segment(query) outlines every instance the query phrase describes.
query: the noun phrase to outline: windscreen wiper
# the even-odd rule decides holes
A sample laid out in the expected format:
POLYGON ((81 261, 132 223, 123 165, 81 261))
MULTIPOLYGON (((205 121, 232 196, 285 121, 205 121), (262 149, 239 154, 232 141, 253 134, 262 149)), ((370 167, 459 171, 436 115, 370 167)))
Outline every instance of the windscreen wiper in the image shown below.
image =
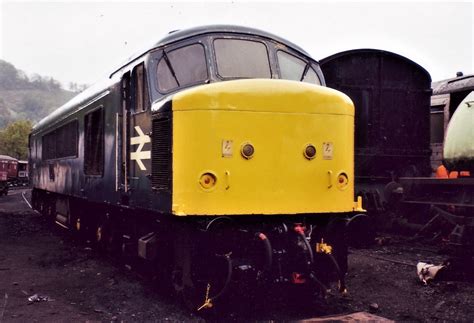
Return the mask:
POLYGON ((163 50, 163 57, 172 75, 176 82, 178 87, 180 86, 180 84, 178 80, 174 70, 168 57, 166 51, 163 50))
POLYGON ((310 63, 307 63, 305 67, 301 76, 300 81, 304 81, 303 80, 305 77, 308 71, 309 71, 310 63))

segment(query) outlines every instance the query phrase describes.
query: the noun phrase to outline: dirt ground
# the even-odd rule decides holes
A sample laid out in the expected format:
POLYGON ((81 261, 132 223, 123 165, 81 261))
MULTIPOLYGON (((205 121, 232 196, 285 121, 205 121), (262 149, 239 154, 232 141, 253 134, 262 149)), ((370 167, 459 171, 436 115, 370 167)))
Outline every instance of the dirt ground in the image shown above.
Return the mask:
MULTIPOLYGON (((57 321, 61 322, 112 321, 235 321, 298 320, 336 314, 366 311, 395 321, 474 321, 474 283, 462 281, 437 281, 425 286, 417 280, 415 265, 419 261, 440 263, 447 257, 437 253, 435 246, 408 243, 405 238, 393 237, 385 245, 364 249, 351 250, 349 261, 350 268, 347 280, 349 295, 342 296, 335 292, 305 307, 286 304, 282 304, 267 311, 252 312, 235 304, 236 310, 203 319, 187 311, 178 300, 159 288, 151 278, 127 269, 116 260, 104 257, 90 249, 86 244, 77 242, 67 233, 46 223, 41 216, 30 210, 22 198, 22 193, 30 193, 25 189, 11 190, 8 196, 0 198, 0 322, 44 322, 57 321), (45 298, 38 302, 31 302, 27 299, 36 294, 45 298)), ((264 301, 273 303, 278 297, 264 301)))

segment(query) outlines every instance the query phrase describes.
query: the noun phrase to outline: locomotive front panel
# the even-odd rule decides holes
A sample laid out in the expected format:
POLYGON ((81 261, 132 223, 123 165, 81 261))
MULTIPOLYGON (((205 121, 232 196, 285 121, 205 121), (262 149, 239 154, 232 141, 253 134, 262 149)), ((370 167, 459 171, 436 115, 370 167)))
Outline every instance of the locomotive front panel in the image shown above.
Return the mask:
POLYGON ((340 212, 351 212, 355 209, 353 185, 353 162, 354 112, 352 103, 348 97, 330 89, 298 82, 277 80, 239 80, 212 84, 188 90, 174 96, 172 103, 172 213, 179 216, 190 215, 298 214, 340 212))

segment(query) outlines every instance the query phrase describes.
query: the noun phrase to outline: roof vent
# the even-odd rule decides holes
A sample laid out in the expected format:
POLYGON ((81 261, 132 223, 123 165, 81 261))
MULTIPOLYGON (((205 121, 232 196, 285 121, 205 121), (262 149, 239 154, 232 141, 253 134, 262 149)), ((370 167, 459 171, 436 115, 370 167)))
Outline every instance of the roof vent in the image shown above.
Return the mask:
POLYGON ((456 77, 462 77, 463 76, 463 72, 460 71, 456 73, 456 77))

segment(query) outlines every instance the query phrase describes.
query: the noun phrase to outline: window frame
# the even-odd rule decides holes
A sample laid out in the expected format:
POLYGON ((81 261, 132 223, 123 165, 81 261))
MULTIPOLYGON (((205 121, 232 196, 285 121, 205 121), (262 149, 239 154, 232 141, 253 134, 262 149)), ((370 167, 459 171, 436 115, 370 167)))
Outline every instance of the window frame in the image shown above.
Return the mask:
MULTIPOLYGON (((79 144, 79 122, 78 118, 73 118, 75 119, 70 120, 50 131, 42 135, 41 136, 41 155, 40 159, 44 161, 53 161, 60 160, 73 159, 78 158, 79 154, 78 148, 79 144), (54 158, 45 158, 45 137, 49 135, 55 136, 57 131, 61 128, 73 123, 76 125, 75 129, 75 137, 76 139, 74 143, 74 150, 75 154, 73 155, 62 156, 58 157, 57 152, 56 140, 54 148, 55 149, 54 158)), ((35 154, 35 158, 38 158, 37 154, 35 154)))
POLYGON ((85 114, 83 118, 84 122, 83 141, 84 139, 83 146, 83 171, 85 176, 90 177, 103 177, 105 172, 105 115, 105 109, 102 104, 90 110, 85 114), (102 146, 101 152, 102 151, 100 158, 99 158, 101 165, 100 174, 91 174, 87 172, 86 165, 86 146, 87 142, 86 125, 86 117, 94 113, 99 110, 101 111, 102 125, 102 134, 101 138, 102 146))
POLYGON ((231 80, 246 79, 255 79, 250 77, 224 77, 219 74, 219 66, 217 60, 217 55, 214 43, 217 40, 223 39, 228 40, 237 40, 253 42, 260 43, 264 45, 266 50, 266 53, 270 75, 270 77, 264 79, 273 79, 274 75, 274 64, 272 60, 272 51, 269 47, 267 42, 263 39, 258 38, 232 35, 228 35, 222 34, 224 35, 216 35, 210 39, 210 45, 212 49, 213 61, 214 66, 215 64, 215 76, 221 81, 231 80))
POLYGON ((180 43, 179 46, 167 48, 167 47, 161 49, 159 53, 159 57, 154 68, 155 90, 162 95, 166 95, 170 93, 178 91, 182 89, 202 84, 208 84, 211 78, 211 72, 210 68, 209 59, 208 49, 206 43, 202 41, 204 39, 200 38, 199 40, 194 39, 190 42, 180 43), (204 55, 205 68, 207 75, 207 79, 194 82, 184 85, 180 85, 167 91, 163 91, 160 88, 160 81, 158 75, 158 67, 160 63, 164 58, 164 54, 169 55, 170 52, 181 49, 185 47, 193 46, 194 45, 198 45, 202 46, 204 55))
POLYGON ((131 102, 131 109, 134 114, 144 112, 150 109, 150 95, 149 84, 147 69, 144 62, 140 62, 139 64, 134 65, 130 72, 130 83, 131 81, 130 87, 133 91, 131 102), (141 80, 142 84, 142 94, 141 92, 142 100, 142 106, 140 110, 137 110, 137 103, 138 93, 137 89, 138 71, 141 67, 142 71, 142 76, 141 80))
POLYGON ((439 105, 431 105, 430 108, 430 144, 444 144, 444 139, 446 135, 446 130, 444 126, 445 120, 445 115, 444 111, 445 105, 441 104, 439 105), (434 117, 441 119, 438 123, 433 122, 434 117), (434 128, 435 124, 442 127, 434 128), (440 141, 432 141, 435 139, 439 139, 440 137, 440 141))
MULTIPOLYGON (((304 67, 301 79, 297 82, 302 82, 310 84, 322 86, 323 84, 322 80, 317 72, 314 67, 314 60, 300 54, 298 54, 290 50, 278 48, 276 47, 275 55, 277 63, 278 69, 278 75, 280 79, 285 80, 289 80, 287 79, 282 78, 282 70, 280 64, 280 60, 278 56, 278 52, 282 52, 286 54, 294 57, 306 63, 305 67, 304 67), (306 76, 310 70, 312 70, 316 76, 319 82, 320 83, 316 83, 306 82, 304 80, 306 76)), ((295 81, 297 80, 292 80, 295 81)))

